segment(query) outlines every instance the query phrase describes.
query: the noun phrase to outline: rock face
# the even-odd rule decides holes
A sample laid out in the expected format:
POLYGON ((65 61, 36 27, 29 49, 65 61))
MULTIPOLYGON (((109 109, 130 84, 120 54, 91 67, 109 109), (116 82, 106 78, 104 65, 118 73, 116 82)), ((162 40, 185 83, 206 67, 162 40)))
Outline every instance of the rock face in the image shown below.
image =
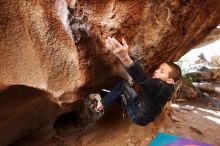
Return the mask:
POLYGON ((1 24, 0 44, 1 48, 0 55, 0 65, 1 75, 0 79, 1 91, 0 97, 1 109, 0 115, 1 119, 0 125, 0 129, 5 129, 0 131, 0 145, 6 145, 15 141, 36 131, 41 128, 49 130, 49 127, 53 128, 53 122, 60 114, 69 109, 60 107, 64 99, 66 103, 72 103, 79 99, 77 92, 83 82, 84 75, 81 72, 79 68, 79 58, 77 49, 71 36, 69 27, 66 25, 68 13, 67 4, 62 1, 26 1, 22 0, 18 1, 10 1, 4 0, 0 2, 1 8, 0 16, 1 24))
MULTIPOLYGON (((215 41, 220 39, 220 29, 218 28, 214 28, 216 29, 213 29, 207 37, 198 44, 200 45, 195 46, 198 48, 209 44, 213 42, 215 42, 215 41)), ((220 27, 219 25, 218 27, 220 27)))
POLYGON ((102 88, 110 87, 120 78, 129 78, 120 62, 104 48, 104 41, 107 36, 113 36, 120 40, 123 36, 130 46, 130 54, 137 57, 147 70, 150 71, 156 66, 162 62, 167 61, 175 61, 187 52, 201 40, 206 37, 211 30, 217 26, 220 20, 219 11, 220 5, 220 1, 216 0, 205 1, 197 0, 192 1, 186 0, 159 1, 151 0, 147 1, 141 0, 136 1, 98 0, 89 1, 85 0, 55 0, 45 1, 41 0, 37 1, 31 0, 27 1, 21 0, 16 1, 8 0, 1 0, 0 25, 0 68, 1 72, 0 81, 1 88, 0 99, 1 106, 0 118, 2 119, 0 123, 0 129, 5 129, 0 131, 0 145, 7 145, 47 125, 51 125, 58 115, 70 110, 73 103, 85 96, 89 93, 98 91, 102 88), (16 127, 14 123, 21 123, 16 127))

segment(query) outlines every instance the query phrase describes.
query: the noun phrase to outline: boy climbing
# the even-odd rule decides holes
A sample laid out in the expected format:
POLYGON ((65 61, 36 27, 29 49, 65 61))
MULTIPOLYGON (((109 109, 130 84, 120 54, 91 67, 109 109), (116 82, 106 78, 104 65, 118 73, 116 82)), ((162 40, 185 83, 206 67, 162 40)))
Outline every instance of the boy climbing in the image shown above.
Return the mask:
POLYGON ((161 112, 167 101, 169 101, 171 95, 174 90, 174 83, 181 78, 181 71, 178 65, 171 62, 166 62, 161 64, 158 69, 156 69, 152 77, 145 73, 142 67, 138 61, 134 58, 130 57, 128 53, 128 46, 125 40, 122 38, 122 44, 118 42, 115 38, 108 37, 106 40, 106 46, 124 65, 128 73, 132 78, 141 88, 142 92, 140 96, 137 96, 137 94, 127 81, 123 80, 117 83, 110 92, 95 104, 92 102, 86 102, 86 104, 91 103, 89 106, 92 110, 98 113, 103 110, 114 102, 114 101, 121 100, 125 107, 126 108, 129 119, 134 123, 142 126, 146 125, 154 120, 161 112))

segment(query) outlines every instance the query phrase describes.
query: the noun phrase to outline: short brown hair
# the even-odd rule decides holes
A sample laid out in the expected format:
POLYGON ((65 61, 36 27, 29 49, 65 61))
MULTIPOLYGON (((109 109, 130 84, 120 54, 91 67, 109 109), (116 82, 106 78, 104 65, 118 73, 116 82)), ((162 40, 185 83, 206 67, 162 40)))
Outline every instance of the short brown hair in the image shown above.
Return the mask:
POLYGON ((176 64, 172 62, 165 62, 167 65, 171 67, 172 71, 172 72, 169 73, 169 77, 175 80, 173 81, 175 82, 182 78, 182 73, 180 67, 176 64))

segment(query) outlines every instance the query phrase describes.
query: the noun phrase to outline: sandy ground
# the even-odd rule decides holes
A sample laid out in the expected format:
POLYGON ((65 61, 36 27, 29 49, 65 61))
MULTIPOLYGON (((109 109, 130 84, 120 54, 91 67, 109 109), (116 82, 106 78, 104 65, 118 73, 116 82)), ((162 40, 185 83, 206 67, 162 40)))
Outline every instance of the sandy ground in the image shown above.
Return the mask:
MULTIPOLYGON (((36 141, 24 140, 19 142, 13 145, 20 146, 30 145, 55 146, 89 146, 87 145, 96 146, 147 146, 152 139, 158 132, 162 132, 179 136, 195 140, 206 142, 212 144, 216 146, 220 146, 220 111, 212 106, 209 100, 205 98, 200 98, 199 100, 187 102, 179 103, 172 104, 172 109, 171 116, 167 116, 161 124, 161 119, 157 119, 154 123, 152 123, 147 126, 143 127, 132 124, 127 118, 122 116, 123 115, 121 107, 117 105, 113 105, 114 108, 108 110, 103 118, 99 121, 95 123, 92 123, 86 120, 81 121, 77 117, 73 112, 63 116, 56 122, 55 127, 57 134, 50 139, 45 141, 36 141), (187 105, 194 106, 187 109, 181 109, 187 105)), ((216 94, 211 96, 216 102, 220 103, 220 94, 216 94)))
MULTIPOLYGON (((172 104, 173 108, 172 112, 174 116, 178 119, 178 121, 170 119, 164 122, 166 122, 168 126, 165 131, 168 133, 188 138, 195 140, 206 142, 215 146, 220 146, 220 135, 219 137, 220 131, 220 110, 216 108, 211 105, 210 101, 204 98, 200 98, 199 100, 195 101, 187 102, 179 104, 172 104), (183 107, 185 107, 185 105, 190 105, 195 109, 193 110, 183 110, 178 107, 178 106, 183 107)), ((212 95, 213 100, 215 100, 219 105, 220 101, 220 95, 218 94, 214 94, 216 95, 212 95)))

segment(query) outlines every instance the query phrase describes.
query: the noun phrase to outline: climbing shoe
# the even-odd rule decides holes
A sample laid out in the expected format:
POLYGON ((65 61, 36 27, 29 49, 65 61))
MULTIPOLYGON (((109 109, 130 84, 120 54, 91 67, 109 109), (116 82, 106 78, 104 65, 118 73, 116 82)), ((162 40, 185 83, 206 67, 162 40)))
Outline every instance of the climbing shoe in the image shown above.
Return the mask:
POLYGON ((96 110, 95 108, 97 105, 98 101, 95 99, 91 99, 87 97, 85 97, 84 100, 84 104, 85 104, 89 119, 94 122, 98 120, 103 117, 104 113, 104 108, 101 110, 96 110))

